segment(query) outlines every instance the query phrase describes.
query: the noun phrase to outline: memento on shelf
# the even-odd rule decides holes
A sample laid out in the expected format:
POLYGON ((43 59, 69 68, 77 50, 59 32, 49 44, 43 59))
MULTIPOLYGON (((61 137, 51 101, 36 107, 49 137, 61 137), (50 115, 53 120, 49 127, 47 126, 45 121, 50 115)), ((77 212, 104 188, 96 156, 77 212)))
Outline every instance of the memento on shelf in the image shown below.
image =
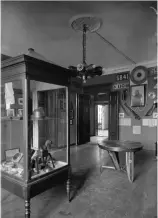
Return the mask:
POLYGON ((38 174, 39 172, 39 171, 43 169, 47 169, 46 172, 47 170, 47 172, 52 169, 55 168, 55 160, 52 156, 50 152, 49 153, 48 149, 51 144, 51 141, 50 140, 46 140, 45 144, 39 149, 41 150, 35 150, 31 158, 32 162, 32 165, 31 163, 33 170, 35 167, 35 170, 38 174), (47 168, 52 168, 50 169, 47 168))

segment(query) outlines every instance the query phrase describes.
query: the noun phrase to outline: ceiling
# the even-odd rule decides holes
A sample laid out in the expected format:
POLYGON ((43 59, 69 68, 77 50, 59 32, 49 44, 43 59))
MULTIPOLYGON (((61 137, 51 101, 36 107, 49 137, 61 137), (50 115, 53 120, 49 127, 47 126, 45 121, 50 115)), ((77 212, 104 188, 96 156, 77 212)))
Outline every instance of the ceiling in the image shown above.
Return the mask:
MULTIPOLYGON (((82 62, 82 33, 76 32, 70 27, 69 20, 74 16, 84 14, 90 14, 99 17, 102 21, 102 25, 98 32, 104 37, 112 43, 120 50, 137 63, 144 61, 156 60, 156 25, 156 13, 149 6, 156 6, 156 2, 147 1, 143 2, 130 1, 108 1, 92 1, 88 2, 82 1, 71 1, 67 2, 53 1, 44 2, 36 1, 33 2, 29 1, 26 2, 22 1, 17 2, 11 1, 1 1, 1 53, 11 56, 16 56, 22 53, 27 53, 28 48, 34 48, 36 52, 40 53, 47 59, 59 65, 66 67, 70 65, 76 65, 82 62)), ((103 66, 105 69, 120 66, 132 64, 107 44, 95 33, 89 33, 87 36, 87 64, 94 64, 103 66)))

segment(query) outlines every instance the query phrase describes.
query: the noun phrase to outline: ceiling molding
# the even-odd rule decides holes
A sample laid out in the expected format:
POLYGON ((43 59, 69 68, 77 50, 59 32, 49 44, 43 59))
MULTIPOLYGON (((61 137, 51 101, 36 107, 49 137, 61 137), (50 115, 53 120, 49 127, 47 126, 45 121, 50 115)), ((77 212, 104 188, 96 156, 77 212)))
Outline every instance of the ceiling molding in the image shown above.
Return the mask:
POLYGON ((120 67, 110 68, 106 68, 108 69, 104 68, 103 72, 104 71, 103 75, 107 75, 112 74, 123 72, 130 71, 136 67, 137 66, 141 66, 139 65, 143 66, 148 67, 146 68, 153 67, 157 66, 157 61, 155 60, 150 60, 152 61, 148 61, 140 62, 136 64, 128 65, 120 67))

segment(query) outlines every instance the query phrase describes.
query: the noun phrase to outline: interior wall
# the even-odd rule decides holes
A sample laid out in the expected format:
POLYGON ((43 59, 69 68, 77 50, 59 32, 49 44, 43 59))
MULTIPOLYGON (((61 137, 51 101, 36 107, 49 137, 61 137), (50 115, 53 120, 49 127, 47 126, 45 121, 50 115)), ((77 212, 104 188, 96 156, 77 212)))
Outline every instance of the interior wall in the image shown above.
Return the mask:
MULTIPOLYGON (((122 108, 120 106, 120 113, 124 113, 124 117, 126 120, 126 118, 130 119, 131 125, 122 125, 122 123, 119 127, 119 136, 120 140, 129 140, 142 142, 143 146, 144 144, 144 149, 153 150, 155 150, 155 143, 157 140, 157 125, 155 126, 151 124, 149 124, 146 126, 143 125, 143 120, 146 119, 152 120, 148 122, 152 122, 153 117, 153 113, 151 116, 145 116, 148 110, 152 107, 154 100, 158 99, 157 98, 157 89, 156 89, 153 87, 157 84, 157 80, 154 78, 158 76, 157 75, 149 76, 147 80, 148 82, 148 84, 146 86, 146 94, 145 92, 146 98, 146 103, 145 107, 139 108, 131 108, 142 118, 139 120, 135 119, 133 115, 129 112, 129 115, 125 114, 122 108), (136 135, 133 131, 133 127, 134 129, 137 125, 139 129, 140 127, 140 134, 138 134, 138 130, 136 135), (156 96, 155 97, 154 99, 151 99, 148 94, 152 92, 154 92, 156 96)), ((130 95, 130 91, 127 100, 128 105, 130 105, 131 96, 130 95)), ((157 109, 155 109, 154 112, 157 112, 157 109)), ((122 119, 121 117, 120 120, 122 119)))
MULTIPOLYGON (((157 140, 157 124, 152 126, 153 114, 150 116, 145 116, 148 110, 152 107, 153 103, 157 98, 157 88, 155 88, 157 83, 157 72, 153 74, 151 73, 152 71, 151 69, 155 68, 156 64, 151 66, 147 67, 149 71, 146 88, 145 94, 146 102, 145 107, 139 108, 141 107, 131 108, 142 118, 139 120, 135 119, 135 118, 128 109, 128 116, 125 112, 120 105, 119 110, 120 113, 124 113, 124 117, 127 122, 126 118, 130 120, 130 125, 124 124, 119 124, 119 139, 122 140, 128 140, 137 141, 141 142, 144 145, 144 149, 153 150, 155 150, 155 143, 157 140), (135 126, 140 128, 141 131, 140 134, 135 134, 132 129, 136 127, 135 126), (144 126, 143 123, 145 119, 149 120, 149 121, 148 125, 144 126), (150 94, 151 93, 155 93, 155 96, 156 95, 154 99, 151 99, 150 94)), ((95 107, 94 108, 95 103, 102 103, 100 102, 104 99, 104 95, 97 96, 99 95, 95 95, 93 101, 93 103, 91 103, 90 112, 90 116, 91 136, 96 134, 95 133, 95 125, 94 121, 95 107)), ((129 90, 129 94, 127 98, 127 103, 130 107, 130 103, 131 98, 130 93, 130 88, 129 90)), ((113 79, 111 83, 111 85, 115 82, 115 78, 117 74, 116 72, 114 75, 113 73, 113 79)), ((109 81, 108 77, 112 78, 111 77, 111 75, 103 76, 108 78, 105 80, 109 81)), ((155 109, 154 112, 157 112, 157 109, 155 109)), ((121 120, 123 118, 119 118, 121 122, 121 120)), ((157 122, 157 118, 156 121, 154 122, 157 122)))

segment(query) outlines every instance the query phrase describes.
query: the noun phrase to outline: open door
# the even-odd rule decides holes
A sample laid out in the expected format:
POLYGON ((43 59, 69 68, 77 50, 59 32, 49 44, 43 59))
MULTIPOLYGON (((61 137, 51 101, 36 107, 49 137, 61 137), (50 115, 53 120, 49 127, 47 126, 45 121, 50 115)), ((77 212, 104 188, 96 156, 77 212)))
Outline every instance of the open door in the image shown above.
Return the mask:
POLYGON ((109 105, 104 103, 97 103, 95 106, 95 136, 99 136, 108 137, 108 129, 109 119, 109 115, 108 108, 109 110, 109 105))
POLYGON ((90 141, 90 96, 88 95, 83 94, 79 94, 78 97, 78 136, 77 138, 78 144, 82 144, 86 143, 90 141))
POLYGON ((109 139, 112 140, 118 140, 119 138, 119 117, 118 119, 119 113, 119 93, 117 92, 112 92, 110 93, 109 110, 109 139))

